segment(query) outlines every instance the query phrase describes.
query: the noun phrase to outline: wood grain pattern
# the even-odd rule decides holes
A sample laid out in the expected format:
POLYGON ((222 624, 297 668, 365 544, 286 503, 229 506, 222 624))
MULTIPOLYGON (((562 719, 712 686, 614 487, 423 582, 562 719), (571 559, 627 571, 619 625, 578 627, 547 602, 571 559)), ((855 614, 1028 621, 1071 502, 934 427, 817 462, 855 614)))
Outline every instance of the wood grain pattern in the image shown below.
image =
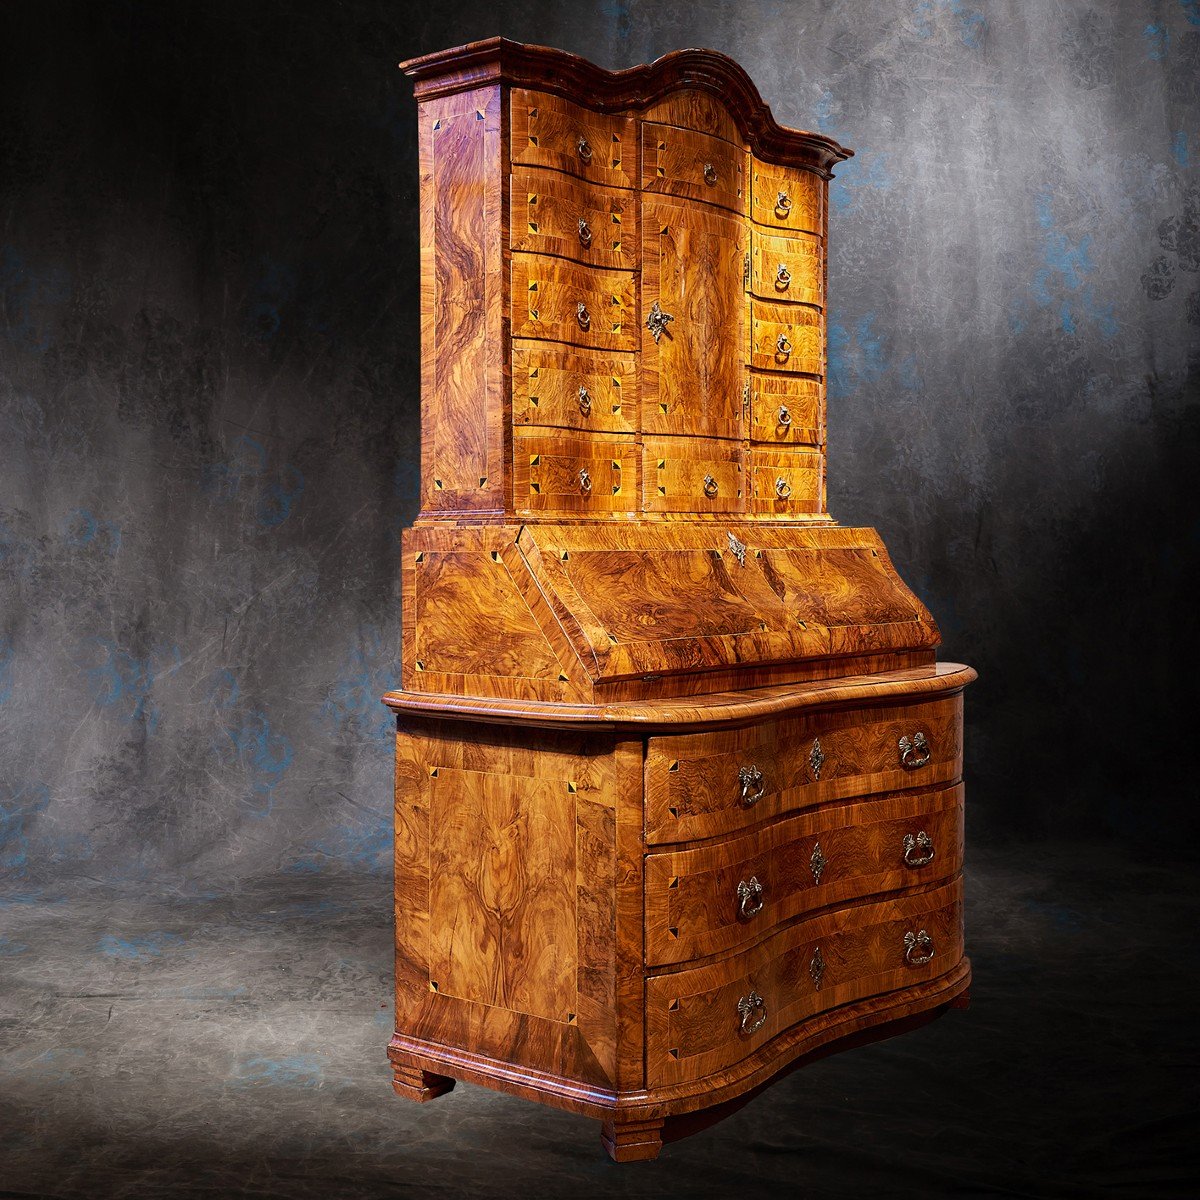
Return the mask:
POLYGON ((602 114, 549 93, 513 88, 511 95, 511 150, 513 163, 550 167, 606 186, 630 188, 637 186, 637 156, 636 123, 625 117, 602 114))
POLYGON ((824 906, 947 878, 961 871, 963 846, 963 788, 961 784, 940 791, 874 796, 864 802, 830 807, 786 818, 759 831, 694 848, 647 855, 645 870, 646 955, 648 966, 680 963, 756 943, 784 922, 824 906), (904 838, 921 834, 929 838, 933 850, 906 850, 904 838), (762 888, 745 903, 739 898, 738 886, 754 880, 762 888))
POLYGON ((702 90, 684 87, 661 95, 646 105, 640 113, 642 121, 696 131, 742 146, 744 138, 737 119, 723 101, 713 94, 702 90))
POLYGON ((827 185, 820 175, 811 171, 764 162, 752 157, 750 166, 751 184, 750 215, 756 223, 815 234, 824 234, 827 185))
POLYGON ((741 147, 703 133, 642 121, 641 127, 642 170, 641 183, 643 192, 663 194, 720 206, 741 215, 746 213, 745 154, 741 147))
POLYGON ((511 266, 512 288, 511 330, 514 337, 541 339, 612 350, 631 350, 637 346, 635 276, 628 272, 591 268, 551 256, 513 253, 511 266))
POLYGON ((759 369, 821 375, 824 370, 823 334, 820 310, 805 306, 770 303, 756 299, 751 302, 750 319, 750 360, 752 366, 759 369))
POLYGON ((795 449, 776 450, 754 447, 749 454, 749 508, 752 513, 768 513, 782 516, 823 511, 825 507, 822 489, 821 456, 819 452, 795 449))
POLYGON ((750 437, 752 441, 781 446, 794 444, 824 446, 823 386, 819 380, 794 376, 751 372, 750 377, 750 437))
POLYGON ((527 429, 514 440, 514 478, 515 500, 518 511, 572 513, 634 512, 638 499, 638 455, 636 443, 632 439, 600 436, 582 437, 550 436, 527 429))
POLYGON ((694 437, 646 437, 643 443, 643 508, 648 512, 704 512, 737 513, 745 507, 745 474, 743 449, 739 443, 694 437))
POLYGON ((784 235, 754 227, 751 231, 751 260, 750 291, 764 300, 799 302, 819 306, 824 305, 824 268, 822 239, 818 236, 799 233, 784 235))
POLYGON ((636 358, 634 354, 591 351, 538 342, 514 342, 512 350, 512 418, 515 425, 558 426, 581 430, 618 433, 635 433, 639 425, 636 358))

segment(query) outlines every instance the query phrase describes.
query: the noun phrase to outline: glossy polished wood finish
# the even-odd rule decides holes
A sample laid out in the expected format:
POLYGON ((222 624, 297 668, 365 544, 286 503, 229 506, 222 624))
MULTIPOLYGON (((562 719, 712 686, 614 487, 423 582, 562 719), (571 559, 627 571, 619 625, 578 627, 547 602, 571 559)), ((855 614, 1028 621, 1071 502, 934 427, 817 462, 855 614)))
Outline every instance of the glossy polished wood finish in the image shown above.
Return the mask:
POLYGON ((632 71, 607 72, 564 53, 495 39, 403 64, 416 83, 421 138, 422 512, 402 540, 402 688, 383 697, 398 716, 395 785, 396 1031, 389 1045, 397 1094, 425 1103, 466 1079, 598 1119, 604 1148, 620 1162, 653 1159, 665 1143, 824 1049, 907 1027, 964 1000, 971 978, 962 943, 962 692, 975 672, 933 660, 940 636, 930 614, 900 579, 875 531, 838 528, 825 510, 825 358, 826 186, 832 164, 849 154, 824 136, 779 128, 740 67, 712 51, 683 51, 632 71))

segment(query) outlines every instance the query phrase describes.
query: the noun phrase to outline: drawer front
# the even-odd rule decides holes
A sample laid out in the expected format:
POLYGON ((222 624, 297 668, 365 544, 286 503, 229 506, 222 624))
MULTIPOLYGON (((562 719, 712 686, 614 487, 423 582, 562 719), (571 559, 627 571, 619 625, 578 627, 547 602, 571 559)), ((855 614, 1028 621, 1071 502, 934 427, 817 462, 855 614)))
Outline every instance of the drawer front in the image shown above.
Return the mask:
POLYGON ((820 313, 814 308, 776 304, 755 300, 751 303, 751 363, 754 368, 819 375, 823 372, 823 354, 820 313))
POLYGON ((757 442, 779 445, 799 444, 821 445, 821 385, 820 381, 784 375, 766 375, 752 373, 750 377, 751 439, 757 442))
POLYGON ((745 152, 741 147, 703 133, 650 122, 642 122, 642 187, 644 191, 685 197, 718 205, 744 215, 746 210, 745 175, 745 152))
POLYGON ((907 788, 924 788, 958 781, 962 765, 962 694, 927 702, 780 719, 738 729, 649 739, 646 768, 646 840, 651 843, 677 842, 734 833, 766 819, 833 800, 907 788))
POLYGON ((744 479, 743 452, 740 444, 701 438, 662 437, 643 439, 643 506, 646 511, 657 512, 717 513, 740 512, 744 507, 744 479))
POLYGON ((588 431, 635 432, 638 425, 635 355, 575 349, 551 344, 514 342, 512 353, 512 393, 514 425, 556 426, 588 431))
POLYGON ((633 350, 637 347, 635 277, 632 273, 592 268, 549 256, 515 253, 512 257, 512 336, 539 339, 617 350, 633 350))
POLYGON ((636 193, 581 181, 549 170, 516 168, 511 179, 511 210, 510 237, 511 249, 563 256, 593 266, 630 270, 638 268, 637 204, 636 193))
POLYGON ((823 305, 823 264, 822 241, 818 236, 805 234, 786 235, 771 233, 755 228, 752 232, 752 249, 750 287, 753 294, 766 300, 800 302, 815 305, 823 305))
POLYGON ((645 869, 645 942, 648 965, 685 962, 754 943, 778 924, 827 905, 924 884, 955 875, 961 870, 963 845, 963 785, 915 795, 893 795, 788 818, 756 833, 693 849, 647 855, 645 869))
POLYGON ((760 162, 751 158, 751 217, 755 222, 765 225, 817 234, 823 234, 826 182, 812 172, 760 162))
POLYGON ((821 491, 821 454, 816 451, 794 449, 782 451, 754 449, 750 453, 750 483, 749 510, 754 513, 783 516, 823 511, 821 491))
POLYGON ((646 979, 646 1038, 647 1084, 652 1087, 697 1080, 737 1063, 795 1024, 852 1001, 928 982, 954 968, 963 958, 962 890, 961 877, 933 891, 842 909, 790 926, 749 951, 715 964, 646 979))
POLYGON ((637 157, 636 122, 628 118, 591 112, 557 96, 520 89, 512 89, 510 143, 513 163, 550 167, 590 181, 616 187, 633 188, 637 186, 636 165, 637 157))
POLYGON ((514 437, 514 502, 517 509, 524 512, 595 513, 632 512, 636 510, 637 445, 632 439, 589 437, 576 438, 536 435, 514 437))

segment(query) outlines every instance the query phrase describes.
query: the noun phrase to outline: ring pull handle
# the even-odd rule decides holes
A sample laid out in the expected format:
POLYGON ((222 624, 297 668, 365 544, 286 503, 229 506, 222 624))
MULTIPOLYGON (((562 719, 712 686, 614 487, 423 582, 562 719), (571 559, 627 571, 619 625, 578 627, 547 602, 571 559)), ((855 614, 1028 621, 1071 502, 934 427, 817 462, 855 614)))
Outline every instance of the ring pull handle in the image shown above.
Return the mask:
POLYGON ((777 290, 786 290, 790 284, 791 280, 791 275, 784 263, 780 263, 777 270, 775 283, 777 290))
POLYGON ((584 301, 577 304, 576 313, 577 321, 581 329, 587 331, 590 327, 590 314, 584 301))
POLYGON ((792 206, 792 202, 789 196, 786 192, 782 190, 778 192, 775 208, 776 214, 782 217, 787 215, 792 206))
POLYGON ((705 163, 703 173, 704 180, 709 186, 713 186, 717 183, 718 177, 717 173, 714 167, 711 163, 705 163))
POLYGON ((931 961, 936 953, 933 941, 926 930, 922 929, 915 933, 911 931, 906 932, 904 936, 905 956, 906 963, 915 966, 923 965, 931 961))
POLYGON ((592 482, 590 474, 586 468, 581 468, 579 472, 579 485, 581 494, 587 496, 591 494, 592 488, 592 482))
POLYGON ((646 319, 646 326, 651 333, 657 345, 668 323, 674 320, 673 315, 663 311, 658 300, 654 300, 646 319))
POLYGON ((586 137, 581 135, 577 144, 577 152, 581 160, 585 163, 590 163, 593 155, 592 149, 586 137))
POLYGON ((907 833, 903 840, 903 863, 910 868, 922 867, 932 862, 935 856, 935 848, 931 838, 923 829, 915 835, 907 833))
POLYGON ((578 220, 578 235, 581 245, 586 248, 590 246, 592 239, 592 232, 589 224, 586 218, 580 217, 578 220))
POLYGON ((705 496, 710 499, 715 498, 719 490, 719 485, 715 478, 710 474, 706 474, 703 481, 703 491, 705 496))
POLYGON ((787 358, 792 351, 793 347, 785 333, 780 333, 777 339, 776 346, 777 355, 787 358))
POLYGON ((586 417, 590 415, 592 410, 592 401, 590 395, 586 386, 580 385, 578 393, 578 405, 582 415, 586 417))
POLYGON ((781 405, 778 411, 777 418, 777 422, 779 426, 786 427, 790 426, 793 419, 789 409, 786 405, 781 405))
POLYGON ((738 779, 741 790, 741 803, 746 807, 751 807, 759 801, 765 793, 765 783, 763 773, 756 765, 752 764, 739 768, 738 779))
POLYGON ((739 1031, 741 1035, 748 1036, 758 1031, 763 1025, 767 1018, 767 1012, 764 1000, 757 992, 752 990, 749 994, 740 998, 737 1005, 737 1010, 740 1020, 739 1031))
POLYGON ((775 482, 775 491, 778 498, 782 500, 788 499, 792 492, 791 484, 783 477, 778 477, 775 482))
POLYGON ((898 742, 901 765, 907 769, 918 769, 928 764, 931 757, 931 752, 925 734, 917 731, 912 737, 902 736, 898 742))
POLYGON ((754 875, 748 881, 742 880, 737 884, 736 894, 738 901, 738 915, 740 919, 748 919, 758 914, 764 906, 763 896, 764 888, 754 875))

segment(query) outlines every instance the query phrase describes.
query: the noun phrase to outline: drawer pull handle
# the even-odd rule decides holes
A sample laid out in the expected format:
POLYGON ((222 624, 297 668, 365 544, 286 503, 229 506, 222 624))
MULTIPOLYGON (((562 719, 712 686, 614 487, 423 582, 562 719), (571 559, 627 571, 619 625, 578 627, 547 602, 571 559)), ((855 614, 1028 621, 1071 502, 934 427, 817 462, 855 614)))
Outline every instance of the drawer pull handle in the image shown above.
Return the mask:
POLYGON ((705 182, 710 186, 714 186, 717 182, 718 177, 714 166, 709 162, 704 165, 703 175, 705 182))
POLYGON ((778 424, 785 427, 790 426, 792 422, 792 416, 786 405, 781 405, 778 412, 778 424))
POLYGON ((765 782, 761 770, 755 765, 740 767, 738 778, 741 789, 741 803, 746 807, 751 807, 757 803, 765 793, 765 782))
POLYGON ((793 348, 785 333, 780 333, 777 339, 776 346, 777 355, 785 358, 789 356, 793 348))
POLYGON ((819 781, 821 770, 826 760, 825 756, 820 743, 819 738, 815 738, 810 751, 809 761, 814 781, 819 781))
POLYGON ((592 401, 587 388, 581 385, 578 394, 578 402, 579 408, 583 416, 590 416, 592 409, 592 401))
POLYGON ((775 283, 777 290, 785 290, 789 287, 791 279, 791 275, 784 263, 780 263, 778 267, 775 283))
POLYGON ((912 737, 902 736, 898 743, 901 765, 907 769, 918 769, 928 764, 931 757, 931 752, 925 734, 917 731, 912 737))
POLYGON ((818 991, 821 987, 822 981, 825 970, 825 964, 821 950, 817 945, 809 965, 809 971, 815 987, 818 991))
POLYGON ((776 214, 784 217, 789 211, 792 206, 792 202, 789 196, 786 192, 782 190, 778 192, 775 208, 776 214))
POLYGON ((778 477, 775 482, 775 491, 778 498, 782 500, 788 499, 792 492, 791 484, 783 477, 778 477))
POLYGON ((585 496, 590 495, 593 486, 590 474, 586 468, 582 468, 579 472, 579 483, 581 494, 585 496))
POLYGON ((710 499, 715 498, 719 490, 719 485, 715 478, 710 474, 706 474, 703 481, 703 491, 705 496, 710 499))
POLYGON ((821 849, 819 842, 816 842, 809 864, 815 885, 819 885, 822 874, 828 862, 821 849))
POLYGON ((758 1031, 763 1025, 767 1018, 767 1012, 764 1000, 758 993, 752 990, 749 995, 741 997, 738 1002, 737 1009, 740 1019, 739 1033, 748 1036, 758 1031))
POLYGON ((590 246, 592 239, 592 232, 589 224, 586 219, 581 217, 578 221, 578 234, 581 245, 586 248, 590 246))
POLYGON ((577 151, 580 158, 584 163, 590 163, 593 155, 592 149, 586 137, 582 136, 578 140, 577 147, 577 151))
POLYGON ((646 319, 646 326, 651 333, 656 344, 658 344, 667 324, 674 320, 673 315, 663 311, 657 299, 652 305, 646 319))
POLYGON ((763 896, 764 892, 763 886, 753 875, 748 882, 744 880, 739 881, 736 892, 739 903, 738 913, 739 919, 748 919, 758 914, 764 906, 763 896))
POLYGON ((932 862, 935 856, 935 848, 931 838, 922 830, 915 835, 911 834, 904 835, 903 843, 904 853, 903 858, 904 864, 911 868, 922 867, 932 862))
POLYGON ((931 961, 936 953, 933 941, 926 930, 922 929, 918 932, 907 931, 904 937, 905 955, 905 962, 914 966, 923 965, 931 961))
POLYGON ((576 310, 576 315, 579 326, 585 331, 590 328, 590 314, 584 302, 578 302, 576 310))

